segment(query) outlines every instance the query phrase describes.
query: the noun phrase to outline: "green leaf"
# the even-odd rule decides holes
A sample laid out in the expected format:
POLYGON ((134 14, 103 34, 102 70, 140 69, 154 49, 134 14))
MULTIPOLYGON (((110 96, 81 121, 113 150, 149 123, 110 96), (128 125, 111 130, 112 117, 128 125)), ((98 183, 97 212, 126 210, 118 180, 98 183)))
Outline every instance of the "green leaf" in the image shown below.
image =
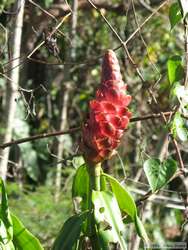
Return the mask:
POLYGON ((168 183, 168 182, 177 170, 177 162, 170 158, 161 163, 159 159, 148 159, 144 164, 144 170, 150 186, 152 190, 152 192, 154 192, 158 190, 168 183))
POLYGON ((146 242, 148 242, 148 237, 142 223, 137 215, 137 209, 134 200, 129 192, 114 178, 106 174, 104 174, 108 179, 112 188, 112 190, 117 200, 120 209, 128 214, 128 216, 124 221, 124 223, 130 223, 132 220, 135 224, 135 225, 138 235, 146 242))
POLYGON ((133 220, 134 221, 135 216, 137 212, 136 204, 135 204, 134 200, 129 192, 114 178, 109 175, 105 174, 104 175, 109 181, 113 192, 117 200, 119 206, 121 210, 127 213, 133 220))
POLYGON ((186 127, 185 126, 184 119, 182 118, 180 113, 178 112, 177 112, 174 117, 172 125, 172 131, 174 136, 176 136, 177 135, 181 141, 187 141, 188 137, 188 132, 186 127))
POLYGON ((8 205, 8 200, 6 192, 5 187, 3 180, 0 180, 1 182, 1 199, 0 216, 0 220, 1 218, 6 229, 7 235, 6 243, 11 240, 13 239, 13 226, 11 217, 8 205))
POLYGON ((169 18, 171 26, 171 28, 172 30, 174 26, 181 21, 182 17, 181 9, 179 3, 177 2, 175 3, 173 3, 170 8, 169 11, 169 18))
POLYGON ((188 89, 186 89, 186 87, 182 85, 178 84, 176 84, 176 87, 174 89, 174 93, 176 97, 177 97, 180 104, 180 109, 183 114, 188 115, 188 89))
POLYGON ((55 250, 72 250, 72 248, 78 239, 80 235, 83 223, 86 218, 87 214, 85 211, 84 213, 75 215, 69 218, 64 224, 56 240, 52 249, 55 250))
POLYGON ((138 234, 145 242, 145 243, 149 244, 149 239, 146 232, 143 224, 139 217, 136 215, 135 220, 135 226, 138 234))
POLYGON ((82 199, 81 206, 83 210, 87 209, 89 205, 89 176, 87 170, 86 165, 81 165, 77 170, 73 180, 72 191, 72 198, 81 197, 82 199))
POLYGON ((179 0, 182 10, 183 16, 184 19, 188 13, 188 5, 187 0, 179 0))
POLYGON ((183 79, 184 75, 184 70, 182 65, 182 61, 181 57, 176 55, 177 56, 174 56, 169 59, 168 60, 167 64, 168 72, 168 76, 170 84, 172 84, 182 79, 183 79))
POLYGON ((126 244, 123 237, 124 227, 124 225, 121 217, 121 213, 119 209, 118 204, 114 196, 111 192, 107 191, 94 191, 93 189, 92 194, 92 200, 94 207, 94 215, 98 228, 99 239, 102 239, 101 244, 105 245, 109 247, 108 243, 109 244, 114 242, 115 243, 119 243, 121 250, 126 250, 126 244))
POLYGON ((6 228, 2 220, 0 218, 0 242, 3 242, 1 243, 6 244, 8 241, 7 237, 7 233, 6 228))
POLYGON ((13 242, 16 249, 21 250, 43 250, 43 248, 40 243, 38 239, 37 238, 33 236, 33 234, 29 232, 17 217, 11 213, 11 217, 13 222, 13 242))

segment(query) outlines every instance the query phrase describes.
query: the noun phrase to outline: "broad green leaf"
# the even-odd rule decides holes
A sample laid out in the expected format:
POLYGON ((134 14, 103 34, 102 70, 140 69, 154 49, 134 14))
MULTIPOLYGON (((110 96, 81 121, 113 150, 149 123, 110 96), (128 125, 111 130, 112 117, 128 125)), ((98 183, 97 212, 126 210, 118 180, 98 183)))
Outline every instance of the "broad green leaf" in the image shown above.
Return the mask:
POLYGON ((168 60, 167 64, 168 72, 168 76, 170 84, 172 84, 182 79, 183 79, 184 74, 184 70, 182 65, 182 61, 181 57, 176 55, 177 56, 174 56, 169 59, 168 60))
POLYGON ((177 135, 181 141, 187 141, 188 137, 188 132, 186 127, 185 126, 184 119, 182 118, 180 113, 178 112, 177 112, 174 117, 172 125, 172 131, 174 136, 176 136, 177 135))
POLYGON ((11 213, 11 216, 13 224, 13 242, 16 249, 21 250, 43 250, 43 248, 40 243, 38 239, 37 238, 33 236, 33 234, 29 232, 17 217, 11 213))
POLYGON ((4 244, 0 242, 0 249, 3 250, 15 250, 14 246, 11 240, 9 243, 8 241, 8 243, 4 245, 4 244))
POLYGON ((135 225, 138 235, 144 240, 146 244, 149 244, 149 239, 146 232, 143 224, 139 217, 136 215, 135 218, 135 225))
POLYGON ((2 219, 3 223, 5 226, 7 233, 7 239, 5 240, 9 241, 12 240, 13 236, 13 226, 8 205, 8 200, 4 184, 3 180, 0 180, 1 182, 1 200, 0 215, 0 219, 2 219))
POLYGON ((177 162, 170 158, 161 163, 159 159, 148 159, 144 164, 144 170, 150 186, 152 190, 152 192, 154 192, 158 190, 168 183, 168 182, 177 170, 177 162))
POLYGON ((115 196, 119 206, 122 211, 126 212, 129 216, 124 220, 124 224, 126 223, 130 223, 132 220, 135 224, 135 225, 138 235, 146 242, 148 242, 148 238, 146 232, 142 223, 137 215, 137 209, 134 200, 129 192, 114 178, 106 174, 104 174, 108 179, 112 188, 112 190, 115 196), (140 223, 137 222, 139 221, 140 223))
POLYGON ((121 250, 126 250, 126 244, 123 237, 124 227, 124 225, 121 217, 121 213, 119 209, 118 204, 112 192, 106 191, 94 191, 93 189, 92 194, 92 200, 94 207, 94 214, 95 220, 98 226, 98 233, 100 237, 98 237, 103 239, 103 240, 101 244, 105 245, 109 247, 108 244, 113 243, 119 243, 121 250))
POLYGON ((169 11, 169 18, 171 26, 171 29, 178 23, 181 21, 182 17, 182 15, 179 3, 177 2, 175 3, 173 3, 170 8, 169 11))
POLYGON ((7 232, 6 228, 2 220, 0 218, 0 242, 2 242, 4 244, 8 243, 8 239, 7 232))
POLYGON ((83 198, 82 199, 81 205, 83 210, 88 208, 89 204, 89 176, 87 170, 86 165, 81 165, 77 170, 73 180, 72 191, 72 198, 79 197, 83 198))
POLYGON ((86 219, 87 214, 86 212, 84 213, 75 215, 69 218, 64 224, 56 240, 52 249, 55 250, 72 250, 72 248, 78 239, 80 235, 82 227, 82 225, 85 219, 86 219))
POLYGON ((129 192, 114 178, 109 175, 105 174, 104 174, 110 183, 112 190, 117 200, 119 206, 121 210, 125 212, 134 220, 135 216, 137 212, 136 204, 135 204, 134 200, 129 192))
POLYGON ((183 15, 184 19, 188 13, 188 4, 187 0, 179 0, 182 10, 183 15))

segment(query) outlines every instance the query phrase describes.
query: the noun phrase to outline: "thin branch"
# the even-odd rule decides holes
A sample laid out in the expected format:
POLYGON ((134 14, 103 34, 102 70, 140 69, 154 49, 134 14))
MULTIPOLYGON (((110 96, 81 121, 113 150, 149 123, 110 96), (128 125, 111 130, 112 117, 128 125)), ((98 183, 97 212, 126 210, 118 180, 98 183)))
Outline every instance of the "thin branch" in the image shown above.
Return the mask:
MULTIPOLYGON (((64 22, 71 14, 72 13, 68 13, 67 15, 63 17, 61 21, 57 25, 50 34, 50 36, 53 36, 55 33, 60 27, 64 22)), ((45 41, 43 41, 33 49, 33 51, 26 57, 29 58, 44 44, 45 44, 45 41)))
MULTIPOLYGON (((158 11, 168 3, 168 0, 165 1, 160 5, 159 6, 154 12, 153 10, 153 13, 146 18, 140 26, 139 24, 139 26, 129 37, 124 43, 127 45, 135 36, 144 26, 152 17, 158 13, 158 11)), ((117 47, 113 49, 115 50, 113 51, 120 49, 122 46, 122 44, 117 47)))
POLYGON ((31 0, 29 0, 29 2, 38 8, 47 15, 51 17, 52 18, 57 22, 57 21, 56 17, 44 9, 38 4, 31 0))
MULTIPOLYGON (((35 140, 42 139, 59 135, 68 134, 72 134, 75 132, 79 131, 82 128, 80 127, 76 127, 65 131, 56 131, 51 133, 47 133, 41 134, 36 135, 24 138, 23 138, 9 142, 5 143, 0 145, 0 149, 5 149, 3 148, 9 147, 13 145, 21 144, 26 142, 35 140)), ((136 117, 134 117, 130 119, 130 122, 144 121, 144 120, 160 118, 161 116, 161 114, 159 113, 142 116, 136 117)), ((164 112, 163 115, 167 117, 174 113, 171 111, 167 111, 169 112, 164 112)), ((186 117, 182 115, 184 118, 188 119, 188 117, 186 117)))
MULTIPOLYGON (((173 144, 176 151, 177 158, 179 163, 180 168, 184 174, 185 176, 185 169, 184 164, 182 159, 180 150, 177 142, 170 130, 169 128, 169 135, 171 139, 173 144)), ((154 95, 152 91, 150 90, 152 89, 148 89, 148 91, 151 97, 157 108, 159 108, 159 106, 157 100, 154 95)), ((159 114, 160 113, 163 120, 166 125, 168 125, 168 123, 166 117, 163 112, 159 110, 159 114)))
POLYGON ((42 139, 50 137, 59 136, 57 135, 71 134, 80 130, 80 127, 75 127, 77 128, 73 128, 65 131, 58 131, 50 133, 45 133, 32 136, 23 138, 13 141, 5 143, 1 145, 0 146, 1 149, 3 149, 7 147, 9 147, 13 145, 21 144, 27 142, 35 140, 42 139))
MULTIPOLYGON (((166 207, 178 209, 183 210, 185 210, 185 206, 183 202, 179 199, 172 198, 156 194, 152 194, 152 196, 148 197, 148 201, 155 203, 163 204, 166 207)), ((146 192, 142 190, 135 188, 130 188, 130 192, 131 190, 132 192, 143 196, 144 197, 146 196, 146 192)), ((136 204, 139 205, 141 204, 136 204)))
POLYGON ((184 85, 186 90, 188 90, 188 19, 186 16, 184 19, 184 37, 185 43, 184 41, 185 45, 184 44, 185 48, 185 65, 186 63, 185 68, 185 74, 184 85))

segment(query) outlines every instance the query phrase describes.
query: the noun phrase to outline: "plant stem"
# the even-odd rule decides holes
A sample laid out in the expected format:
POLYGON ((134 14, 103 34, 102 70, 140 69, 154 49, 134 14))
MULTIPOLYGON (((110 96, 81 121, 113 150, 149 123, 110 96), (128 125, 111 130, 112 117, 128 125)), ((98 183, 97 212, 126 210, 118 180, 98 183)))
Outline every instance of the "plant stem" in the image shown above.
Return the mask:
POLYGON ((89 236, 91 244, 93 250, 97 250, 99 249, 98 240, 96 233, 96 226, 94 216, 93 206, 92 201, 92 192, 93 190, 98 191, 100 191, 100 185, 101 167, 101 163, 95 164, 97 165, 89 164, 88 162, 88 170, 90 181, 90 185, 89 204, 89 209, 91 212, 91 213, 88 219, 88 229, 90 236, 89 236))
POLYGON ((90 178, 90 185, 91 189, 98 191, 100 191, 100 184, 101 168, 101 163, 99 163, 95 165, 90 165, 88 169, 89 174, 90 178))

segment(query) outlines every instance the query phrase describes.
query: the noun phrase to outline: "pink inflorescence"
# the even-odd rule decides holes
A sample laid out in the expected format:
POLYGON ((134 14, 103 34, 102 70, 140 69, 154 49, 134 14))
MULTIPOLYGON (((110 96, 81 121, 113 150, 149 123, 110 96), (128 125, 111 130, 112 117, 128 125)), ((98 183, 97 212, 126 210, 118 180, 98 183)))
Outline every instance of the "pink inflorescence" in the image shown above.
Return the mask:
POLYGON ((132 113, 128 111, 127 107, 131 100, 131 96, 126 94, 126 86, 123 81, 121 76, 120 67, 116 55, 112 50, 108 50, 104 56, 103 60, 102 69, 102 73, 101 84, 96 93, 96 98, 90 102, 90 109, 89 118, 83 127, 83 137, 82 146, 86 159, 90 162, 95 164, 109 158, 113 153, 114 149, 116 149, 119 144, 124 131, 127 127, 132 113))

